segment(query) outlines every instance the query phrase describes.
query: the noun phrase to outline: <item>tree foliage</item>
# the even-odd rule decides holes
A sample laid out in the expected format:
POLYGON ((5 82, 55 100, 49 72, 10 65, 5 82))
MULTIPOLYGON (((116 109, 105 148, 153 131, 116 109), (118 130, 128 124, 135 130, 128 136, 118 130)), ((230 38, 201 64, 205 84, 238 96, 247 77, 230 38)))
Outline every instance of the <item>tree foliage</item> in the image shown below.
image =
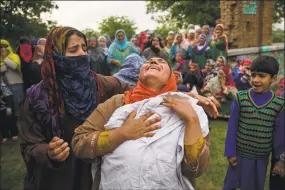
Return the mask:
POLYGON ((99 24, 99 29, 101 34, 106 34, 114 38, 115 32, 119 29, 123 29, 126 33, 127 37, 130 38, 135 32, 137 28, 135 25, 135 22, 129 19, 128 17, 124 16, 119 17, 117 16, 111 16, 107 18, 102 20, 99 24))
MULTIPOLYGON (((176 26, 181 28, 183 27, 187 27, 188 24, 197 24, 201 25, 206 24, 215 25, 215 20, 220 18, 220 0, 199 0, 201 1, 193 0, 186 1, 174 0, 163 1, 151 0, 147 0, 147 13, 154 13, 167 11, 170 13, 162 17, 167 18, 175 21, 176 26)), ((273 23, 280 23, 284 17, 284 0, 275 0, 275 3, 273 13, 273 23)), ((160 21, 162 20, 160 17, 156 20, 160 21)), ((166 21, 168 19, 164 19, 166 21)))
POLYGON ((100 34, 99 32, 90 28, 87 28, 82 31, 86 36, 88 38, 93 37, 97 37, 98 38, 100 34))
POLYGON ((0 1, 1 26, 1 38, 9 40, 11 44, 16 45, 18 39, 22 36, 27 36, 31 38, 37 38, 46 36, 47 32, 49 31, 51 27, 55 26, 56 22, 52 21, 43 22, 40 17, 41 13, 50 13, 55 7, 57 10, 58 6, 50 0, 41 0, 37 1, 23 0, 10 0, 8 1, 0 1))
POLYGON ((147 13, 153 13, 167 11, 170 13, 164 16, 160 16, 156 21, 160 22, 164 20, 166 21, 170 19, 174 21, 173 24, 180 28, 186 27, 190 24, 201 24, 199 25, 207 24, 214 25, 216 19, 220 18, 220 10, 219 6, 220 0, 213 0, 189 1, 171 0, 165 1, 147 0, 147 13))
POLYGON ((168 18, 169 19, 165 20, 167 18, 160 17, 159 20, 160 20, 159 23, 160 23, 157 28, 156 28, 154 32, 155 32, 155 34, 161 35, 159 36, 163 39, 166 39, 167 36, 169 31, 178 31, 180 28, 173 24, 171 24, 175 21, 172 21, 168 18))
POLYGON ((284 8, 285 8, 284 4, 285 4, 284 0, 275 0, 274 8, 273 13, 273 22, 276 23, 280 23, 282 22, 282 18, 284 22, 284 8))

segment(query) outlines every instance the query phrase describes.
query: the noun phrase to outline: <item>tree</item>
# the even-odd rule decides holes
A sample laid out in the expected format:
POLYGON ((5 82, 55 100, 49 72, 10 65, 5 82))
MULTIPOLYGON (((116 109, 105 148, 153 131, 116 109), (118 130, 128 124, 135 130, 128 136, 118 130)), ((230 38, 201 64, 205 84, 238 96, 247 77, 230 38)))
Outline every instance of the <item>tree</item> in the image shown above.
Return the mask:
POLYGON ((168 18, 165 18, 161 17, 158 19, 160 20, 159 23, 160 23, 157 28, 156 28, 154 32, 155 32, 155 34, 161 35, 159 36, 163 39, 166 39, 167 36, 169 31, 178 31, 179 29, 180 28, 176 26, 171 23, 174 23, 174 21, 172 21, 168 18), (165 20, 166 19, 168 20, 165 20))
MULTIPOLYGON (((215 25, 215 20, 220 18, 220 0, 203 0, 199 1, 195 0, 184 1, 176 0, 161 1, 153 0, 147 0, 147 13, 151 13, 162 12, 168 9, 169 14, 162 17, 173 19, 175 21, 176 25, 181 28, 183 27, 187 27, 188 24, 197 24, 202 25, 206 24, 215 25)), ((275 0, 275 4, 273 12, 273 23, 280 23, 284 17, 284 0, 275 0)), ((161 21, 161 18, 157 19, 161 21)))
POLYGON ((82 31, 86 36, 88 38, 93 37, 97 37, 98 38, 100 34, 99 32, 94 30, 90 28, 87 28, 82 31))
POLYGON ((128 38, 131 38, 132 35, 136 33, 135 32, 137 28, 135 25, 135 22, 129 19, 128 17, 124 16, 119 17, 115 16, 112 16, 102 20, 99 24, 99 29, 101 34, 106 34, 112 37, 114 36, 116 31, 119 29, 123 29, 125 32, 128 38))
POLYGON ((160 21, 169 19, 173 20, 177 27, 181 28, 186 27, 190 24, 201 24, 199 25, 207 24, 214 25, 216 19, 220 18, 220 7, 219 9, 220 0, 209 0, 193 1, 189 1, 171 0, 165 1, 147 0, 147 13, 152 13, 161 12, 167 10, 169 11, 169 15, 161 16, 156 20, 160 21))
POLYGON ((7 39, 12 45, 16 46, 18 39, 22 36, 27 36, 31 38, 37 38, 46 36, 47 32, 51 29, 51 27, 55 26, 56 22, 52 21, 43 22, 40 17, 40 13, 50 13, 55 7, 57 10, 58 6, 50 0, 28 1, 30 0, 10 0, 8 1, 1 1, 0 5, 1 9, 0 11, 1 17, 1 38, 7 39))
POLYGON ((273 22, 276 23, 281 23, 283 18, 283 22, 284 20, 284 0, 275 0, 273 15, 273 22))

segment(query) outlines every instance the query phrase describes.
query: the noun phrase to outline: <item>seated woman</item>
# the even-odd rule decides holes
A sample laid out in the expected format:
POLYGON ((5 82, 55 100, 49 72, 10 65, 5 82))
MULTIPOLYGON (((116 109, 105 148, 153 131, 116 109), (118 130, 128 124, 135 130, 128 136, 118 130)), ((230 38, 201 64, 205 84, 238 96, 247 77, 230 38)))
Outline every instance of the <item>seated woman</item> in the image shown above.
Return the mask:
POLYGON ((97 108, 84 123, 75 130, 75 134, 72 140, 72 144, 73 150, 76 156, 82 159, 102 160, 102 162, 96 162, 98 165, 94 172, 94 181, 93 188, 97 189, 100 183, 100 189, 194 189, 190 182, 205 171, 209 162, 209 150, 208 141, 209 133, 207 116, 201 107, 196 104, 196 100, 182 93, 176 93, 177 88, 174 74, 165 60, 161 58, 151 58, 142 66, 139 77, 139 81, 134 89, 123 94, 114 96, 99 106, 97 108), (149 120, 146 118, 150 110, 152 112, 149 120), (99 179, 101 169, 101 179, 99 179))
POLYGON ((219 111, 220 113, 219 117, 224 119, 228 119, 230 111, 231 103, 235 94, 236 94, 237 90, 234 83, 230 77, 228 76, 232 76, 230 74, 231 71, 229 67, 223 67, 218 71, 218 75, 210 80, 207 84, 202 90, 201 88, 201 93, 207 97, 213 97, 218 101, 221 103, 221 107, 219 111))

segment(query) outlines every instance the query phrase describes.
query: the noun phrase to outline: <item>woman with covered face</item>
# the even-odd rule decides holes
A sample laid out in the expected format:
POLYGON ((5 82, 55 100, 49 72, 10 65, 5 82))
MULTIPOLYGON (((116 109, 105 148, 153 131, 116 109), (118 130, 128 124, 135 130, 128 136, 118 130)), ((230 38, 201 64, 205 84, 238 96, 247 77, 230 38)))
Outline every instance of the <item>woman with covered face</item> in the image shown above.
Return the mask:
POLYGON ((115 41, 110 45, 108 53, 107 62, 109 65, 111 69, 111 73, 114 74, 118 72, 126 57, 131 54, 134 53, 140 55, 140 53, 138 49, 130 42, 128 40, 124 30, 120 29, 121 30, 117 30, 115 34, 115 41))
POLYGON ((194 46, 191 52, 190 56, 192 60, 192 62, 197 63, 199 65, 200 69, 204 69, 205 68, 206 60, 210 58, 211 58, 210 49, 207 42, 207 38, 205 34, 200 34, 198 41, 194 46))
POLYGON ((31 87, 32 83, 31 74, 31 66, 33 61, 33 57, 35 49, 33 45, 31 43, 29 38, 24 36, 20 38, 19 42, 19 46, 16 52, 19 56, 21 60, 21 71, 24 84, 24 91, 25 93, 27 89, 31 87))
POLYGON ((181 93, 176 93, 177 88, 174 74, 167 62, 163 59, 158 57, 154 57, 144 63, 140 71, 138 83, 134 89, 126 92, 125 94, 117 95, 100 105, 80 127, 75 130, 75 134, 72 141, 72 147, 78 157, 84 159, 93 159, 97 165, 94 169, 94 189, 114 189, 193 189, 191 181, 205 171, 208 165, 209 157, 208 137, 209 133, 207 116, 201 107, 196 104, 196 100, 181 93), (147 119, 146 114, 150 111, 151 118, 147 119), (98 178, 101 171, 101 179, 98 178))
POLYGON ((214 61, 215 59, 216 61, 217 57, 222 56, 227 57, 228 49, 228 40, 226 35, 224 32, 224 26, 221 24, 217 24, 214 30, 214 36, 213 38, 209 43, 211 51, 211 56, 214 61))
POLYGON ((75 158, 70 147, 72 137, 74 133, 74 129, 84 122, 84 121, 98 105, 114 95, 123 92, 128 89, 128 86, 122 83, 117 79, 111 76, 107 77, 97 74, 90 70, 90 57, 87 53, 87 41, 85 35, 76 29, 69 27, 55 27, 48 35, 45 48, 44 60, 42 64, 41 74, 43 80, 29 89, 26 97, 20 106, 18 124, 21 153, 26 166, 27 171, 24 182, 24 189, 35 190, 72 190, 76 189, 85 190, 90 190, 92 185, 91 168, 91 164, 85 163, 75 158))
POLYGON ((100 45, 98 39, 97 41, 97 37, 90 37, 88 41, 88 53, 91 57, 90 64, 90 69, 95 72, 95 73, 104 75, 105 76, 109 76, 110 74, 110 70, 107 64, 107 57, 105 51, 100 45))

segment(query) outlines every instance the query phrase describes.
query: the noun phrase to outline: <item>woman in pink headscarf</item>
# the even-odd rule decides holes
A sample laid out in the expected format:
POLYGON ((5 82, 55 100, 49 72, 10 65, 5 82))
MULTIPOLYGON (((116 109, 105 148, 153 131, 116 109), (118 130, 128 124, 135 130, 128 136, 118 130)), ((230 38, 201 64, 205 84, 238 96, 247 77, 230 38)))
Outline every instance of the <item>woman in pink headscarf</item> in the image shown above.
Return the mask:
POLYGON ((141 32, 139 36, 139 46, 140 50, 143 50, 144 48, 144 46, 147 40, 147 33, 145 32, 141 32))

